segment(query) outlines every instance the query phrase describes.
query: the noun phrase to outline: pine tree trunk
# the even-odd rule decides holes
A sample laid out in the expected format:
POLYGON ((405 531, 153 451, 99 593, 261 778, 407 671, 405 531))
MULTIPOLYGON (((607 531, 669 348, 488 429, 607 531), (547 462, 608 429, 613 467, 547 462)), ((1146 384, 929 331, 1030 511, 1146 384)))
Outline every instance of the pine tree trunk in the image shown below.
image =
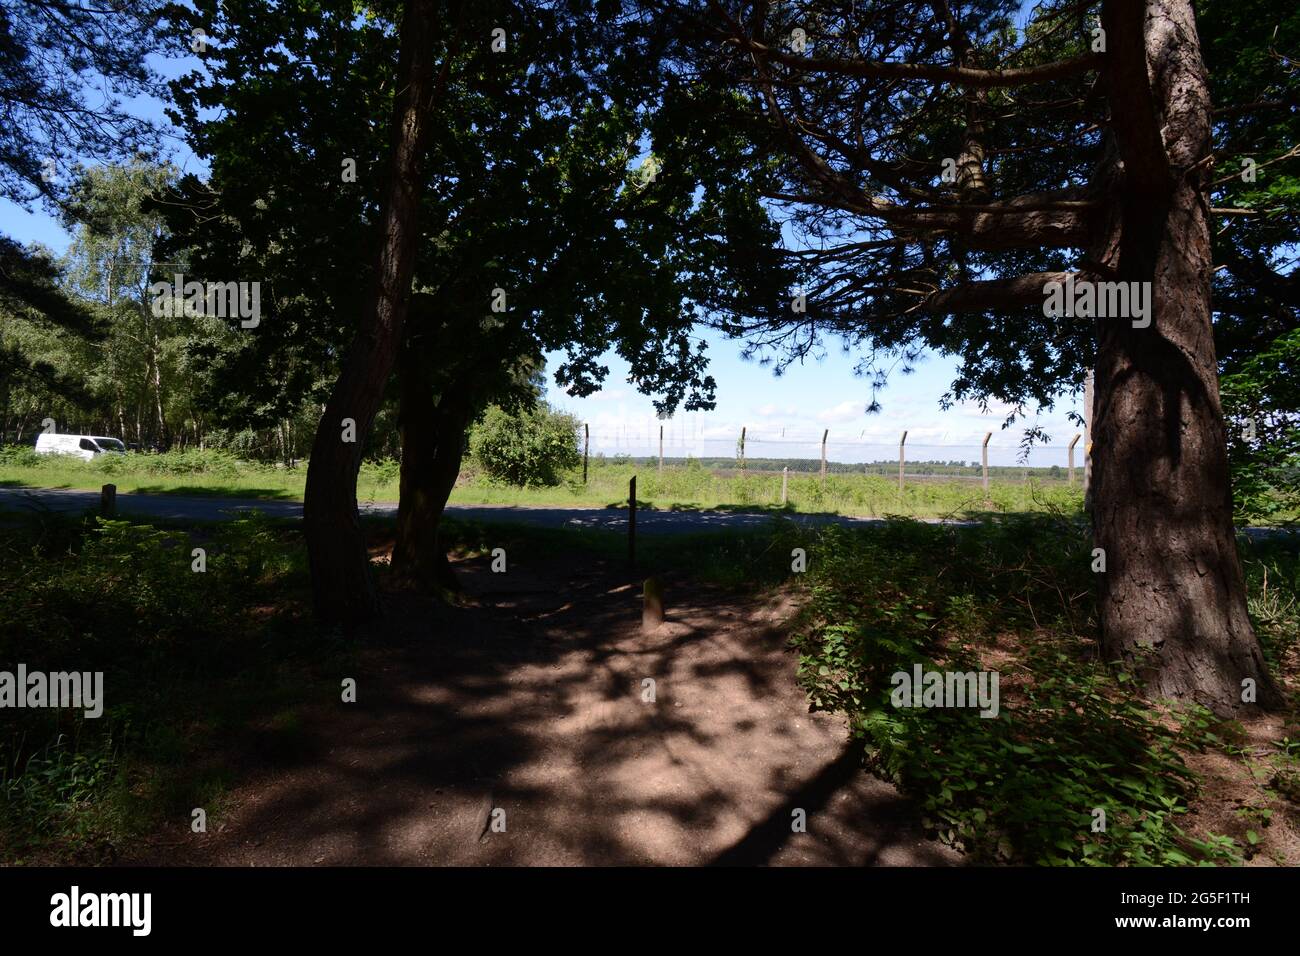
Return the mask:
POLYGON ((434 84, 434 4, 429 0, 410 0, 403 15, 398 73, 402 85, 393 110, 394 140, 385 194, 376 281, 363 314, 361 328, 348 353, 317 430, 310 458, 304 501, 304 528, 309 553, 315 614, 320 623, 357 624, 378 616, 381 611, 357 514, 356 485, 362 454, 393 363, 409 303, 419 229, 423 162, 434 84), (354 422, 355 441, 344 442, 344 419, 354 422))
MULTIPOLYGON (((1118 245, 1114 248, 1119 281, 1151 282, 1151 325, 1136 329, 1130 320, 1111 318, 1099 322, 1093 462, 1095 541, 1105 552, 1106 568, 1100 579, 1103 644, 1109 656, 1128 662, 1145 678, 1149 696, 1202 704, 1221 714, 1237 713, 1252 703, 1244 689, 1254 684, 1256 704, 1272 708, 1282 700, 1268 673, 1247 612, 1245 586, 1233 528, 1224 418, 1220 402, 1210 308, 1211 255, 1208 184, 1211 178, 1208 88, 1189 0, 1147 0, 1142 35, 1154 116, 1154 141, 1134 143, 1152 131, 1133 121, 1137 76, 1110 77, 1112 110, 1124 167, 1117 180, 1118 245), (1143 160, 1160 141, 1168 158, 1168 176, 1155 173, 1143 160)), ((1123 67, 1122 4, 1108 0, 1106 25, 1115 71, 1123 67)))

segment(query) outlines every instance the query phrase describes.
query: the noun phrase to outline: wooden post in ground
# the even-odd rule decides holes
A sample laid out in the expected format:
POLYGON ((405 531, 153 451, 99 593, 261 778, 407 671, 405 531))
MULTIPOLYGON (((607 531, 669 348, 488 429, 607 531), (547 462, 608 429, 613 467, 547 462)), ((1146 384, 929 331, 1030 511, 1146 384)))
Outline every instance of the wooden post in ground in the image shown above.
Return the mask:
POLYGON ((739 447, 740 467, 743 471, 745 467, 745 453, 746 427, 742 427, 739 447))
POLYGON ((1068 447, 1068 481, 1069 485, 1073 486, 1075 481, 1075 447, 1079 441, 1081 436, 1080 434, 1076 434, 1073 438, 1068 447))
POLYGON ((989 484, 988 459, 987 447, 992 435, 991 431, 990 433, 986 433, 982 446, 982 482, 984 491, 987 499, 989 484))
POLYGON ((788 498, 788 466, 784 467, 783 466, 781 500, 781 506, 786 506, 788 498))
POLYGON ((583 464, 583 484, 587 485, 588 475, 589 439, 589 424, 584 422, 584 441, 583 464))
POLYGON ((826 447, 828 432, 827 428, 823 434, 823 438, 821 444, 821 468, 820 475, 822 484, 825 484, 827 469, 826 447))
POLYGON ((104 484, 101 489, 101 494, 100 511, 103 517, 108 518, 114 518, 116 515, 116 486, 113 484, 104 484))
POLYGON ((660 474, 662 474, 664 461, 663 444, 664 436, 664 428, 661 423, 659 430, 659 453, 658 470, 660 474))
POLYGON ((637 508, 636 491, 636 478, 634 474, 629 481, 629 506, 628 529, 629 562, 635 565, 636 512, 637 508))
POLYGON ((899 453, 899 490, 901 496, 904 493, 905 443, 908 432, 905 429, 900 440, 899 453))
POLYGON ((645 580, 643 587, 643 602, 642 631, 652 631, 664 622, 663 593, 661 582, 655 577, 650 577, 645 580))

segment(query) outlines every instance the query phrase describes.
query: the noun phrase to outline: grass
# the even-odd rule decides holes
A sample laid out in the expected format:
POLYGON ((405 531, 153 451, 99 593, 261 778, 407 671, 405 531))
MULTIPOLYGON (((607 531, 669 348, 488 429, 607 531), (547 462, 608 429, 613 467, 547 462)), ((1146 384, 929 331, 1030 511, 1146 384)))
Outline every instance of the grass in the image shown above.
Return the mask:
MULTIPOLYGON (((824 483, 814 474, 790 474, 786 506, 781 505, 782 475, 778 472, 711 471, 694 462, 667 466, 663 471, 618 460, 594 459, 584 485, 580 471, 568 474, 559 486, 522 488, 490 482, 469 463, 451 497, 452 504, 588 508, 626 506, 629 478, 637 474, 640 507, 664 510, 731 509, 802 513, 832 513, 868 517, 892 515, 932 518, 976 512, 1007 513, 1077 507, 1082 489, 1038 474, 1027 481, 993 481, 986 496, 979 482, 955 479, 912 478, 900 496, 895 479, 863 474, 829 474, 824 483)), ((39 456, 23 448, 0 449, 0 486, 97 490, 105 483, 115 483, 119 492, 301 500, 306 478, 305 464, 294 468, 241 461, 221 452, 181 452, 101 458, 88 462, 61 456, 39 456)), ((364 463, 358 482, 358 499, 363 502, 394 501, 398 498, 398 465, 394 462, 364 463)))
MULTIPOLYGON (((245 461, 220 451, 188 451, 101 457, 87 462, 70 456, 38 455, 28 448, 0 447, 0 487, 37 487, 96 491, 105 483, 114 483, 120 493, 170 494, 300 501, 305 487, 306 464, 294 467, 245 461)), ((358 484, 358 496, 375 500, 396 500, 398 487, 396 462, 365 463, 358 484)))

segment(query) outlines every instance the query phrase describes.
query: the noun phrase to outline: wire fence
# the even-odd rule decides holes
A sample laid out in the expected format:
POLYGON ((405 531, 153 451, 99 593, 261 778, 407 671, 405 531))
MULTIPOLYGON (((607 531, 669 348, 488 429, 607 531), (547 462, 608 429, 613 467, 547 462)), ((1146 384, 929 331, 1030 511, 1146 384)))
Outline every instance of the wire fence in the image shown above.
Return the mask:
POLYGON ((1084 467, 1086 450, 1082 431, 1069 433, 1070 443, 1020 445, 1013 433, 988 433, 973 440, 940 443, 928 438, 908 437, 902 428, 893 440, 847 437, 827 429, 824 435, 785 435, 782 429, 738 430, 731 436, 716 435, 716 429, 700 431, 671 422, 660 425, 588 428, 583 437, 591 456, 618 457, 656 461, 662 456, 666 464, 679 464, 692 458, 716 468, 732 463, 757 471, 775 463, 775 471, 787 466, 793 471, 820 471, 824 460, 827 473, 860 472, 897 474, 900 458, 909 476, 980 477, 979 470, 986 466, 991 469, 1064 470, 1084 467))

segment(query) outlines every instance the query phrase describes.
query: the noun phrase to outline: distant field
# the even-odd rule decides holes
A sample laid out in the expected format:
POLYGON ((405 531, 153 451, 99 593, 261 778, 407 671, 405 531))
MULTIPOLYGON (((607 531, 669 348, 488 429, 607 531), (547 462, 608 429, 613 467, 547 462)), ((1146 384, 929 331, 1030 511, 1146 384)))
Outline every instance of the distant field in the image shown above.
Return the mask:
MULTIPOLYGON (((780 509, 782 475, 777 471, 708 469, 697 463, 666 465, 661 475, 655 465, 597 459, 592 461, 585 486, 580 471, 568 475, 563 485, 546 488, 520 488, 488 482, 468 465, 451 501, 463 504, 589 507, 625 505, 631 476, 638 477, 637 497, 642 507, 665 509, 780 509)), ((90 462, 55 456, 37 456, 27 449, 0 450, 0 486, 93 489, 112 481, 121 493, 178 494, 301 500, 307 468, 245 462, 218 452, 189 452, 105 458, 90 462)), ((1031 468, 1026 477, 992 479, 987 498, 978 479, 909 476, 901 497, 895 478, 857 473, 831 473, 823 483, 817 473, 790 473, 787 508, 800 513, 836 513, 858 516, 908 515, 918 517, 937 517, 967 511, 1020 512, 1079 507, 1082 489, 1031 468)), ((390 461, 364 464, 357 489, 360 501, 396 501, 398 497, 398 465, 390 461)))

